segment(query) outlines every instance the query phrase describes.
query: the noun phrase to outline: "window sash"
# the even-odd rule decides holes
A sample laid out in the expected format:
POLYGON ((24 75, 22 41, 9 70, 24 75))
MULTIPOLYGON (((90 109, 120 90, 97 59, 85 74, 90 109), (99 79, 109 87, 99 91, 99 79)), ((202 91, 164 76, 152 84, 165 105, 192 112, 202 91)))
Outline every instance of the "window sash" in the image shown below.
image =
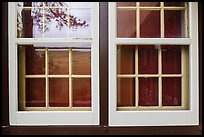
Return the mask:
MULTIPOLYGON (((9 43, 9 98, 9 111, 10 125, 99 125, 99 3, 93 3, 92 14, 92 35, 92 39, 77 39, 55 38, 17 38, 17 34, 16 7, 16 3, 9 2, 8 13, 9 13, 8 17, 9 17, 8 21, 9 43), (29 44, 37 44, 35 43, 50 44, 77 44, 84 43, 91 44, 91 74, 91 81, 92 109, 91 111, 58 111, 58 109, 53 109, 56 111, 48 111, 44 110, 38 111, 18 111, 18 72, 17 68, 18 64, 17 59, 18 59, 17 50, 17 45, 20 44, 24 45, 29 44)), ((29 109, 32 110, 32 108, 29 109)))
POLYGON ((198 15, 197 11, 198 7, 198 3, 194 2, 189 2, 189 38, 117 38, 117 29, 116 2, 110 2, 109 5, 109 125, 112 126, 154 126, 185 125, 198 125, 198 99, 199 101, 198 92, 198 15), (116 96, 117 90, 117 64, 116 66, 117 58, 117 44, 134 45, 167 45, 185 45, 189 46, 189 82, 190 86, 189 90, 190 94, 189 105, 189 110, 153 110, 123 111, 117 111, 117 94, 116 96))

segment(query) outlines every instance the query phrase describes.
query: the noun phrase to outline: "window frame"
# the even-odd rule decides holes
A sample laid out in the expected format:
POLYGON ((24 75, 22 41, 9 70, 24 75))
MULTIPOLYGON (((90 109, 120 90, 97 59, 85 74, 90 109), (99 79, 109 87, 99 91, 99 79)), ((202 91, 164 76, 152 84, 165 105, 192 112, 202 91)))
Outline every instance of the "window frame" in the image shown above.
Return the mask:
POLYGON ((2 31, 4 35, 2 35, 2 79, 4 79, 2 82, 2 135, 37 135, 41 134, 52 135, 82 135, 80 134, 87 135, 111 135, 109 134, 121 135, 176 135, 174 134, 181 135, 202 135, 202 2, 199 2, 198 6, 199 16, 199 77, 199 111, 199 126, 157 126, 139 127, 141 126, 133 127, 109 127, 108 124, 108 73, 108 17, 108 2, 100 2, 100 33, 99 31, 100 37, 100 63, 99 61, 100 67, 100 126, 39 126, 13 126, 9 125, 9 89, 8 65, 9 64, 8 57, 8 17, 9 19, 8 12, 8 2, 2 2, 2 31))
POLYGON ((198 10, 197 12, 198 7, 198 3, 194 2, 189 2, 189 38, 117 38, 116 23, 117 19, 116 15, 116 2, 110 2, 109 5, 109 126, 163 126, 186 125, 199 125, 199 117, 198 119, 199 109, 198 110, 199 105, 198 102, 199 98, 198 94, 199 90, 198 80, 199 76, 198 69, 198 10), (145 110, 127 111, 117 111, 117 86, 116 82, 117 74, 117 67, 116 63, 117 63, 116 55, 117 49, 117 45, 123 45, 121 44, 130 45, 142 45, 140 44, 149 45, 147 44, 154 45, 168 45, 172 44, 181 45, 189 45, 189 83, 190 87, 189 89, 190 103, 189 110, 164 110, 166 111, 158 110, 149 110, 143 111, 145 110))
POLYGON ((51 125, 99 125, 99 3, 93 3, 92 12, 91 14, 92 18, 92 30, 91 34, 93 39, 72 39, 72 40, 64 38, 17 38, 17 33, 16 11, 16 3, 10 2, 8 4, 8 27, 9 37, 8 41, 9 49, 8 47, 9 53, 9 111, 10 125, 51 125), (35 44, 37 43, 48 44, 75 44, 86 43, 91 44, 91 81, 92 109, 91 111, 87 110, 83 111, 45 111, 19 111, 18 108, 18 65, 17 44, 35 44))

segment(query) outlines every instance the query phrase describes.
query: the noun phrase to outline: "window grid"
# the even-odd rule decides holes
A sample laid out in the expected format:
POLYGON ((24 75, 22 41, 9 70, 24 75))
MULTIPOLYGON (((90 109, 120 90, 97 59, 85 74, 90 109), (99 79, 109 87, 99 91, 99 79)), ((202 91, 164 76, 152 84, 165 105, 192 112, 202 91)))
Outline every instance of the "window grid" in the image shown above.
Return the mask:
MULTIPOLYGON (((135 78, 135 106, 133 107, 126 106, 124 107, 117 107, 117 110, 163 110, 161 109, 168 110, 166 109, 171 110, 171 109, 176 110, 186 109, 188 108, 188 104, 189 102, 185 100, 188 98, 188 93, 185 92, 188 91, 188 87, 189 86, 184 83, 188 83, 188 66, 185 66, 185 63, 188 63, 188 56, 186 53, 188 49, 187 48, 182 46, 181 51, 181 74, 162 74, 162 51, 161 47, 161 43, 158 49, 158 74, 139 74, 138 71, 138 46, 135 47, 135 74, 117 74, 117 78, 135 78), (162 106, 162 77, 180 77, 181 79, 181 106, 162 106), (139 77, 147 77, 145 78, 152 77, 157 77, 158 79, 158 106, 139 106, 139 77)), ((160 10, 160 32, 161 38, 164 38, 165 34, 164 25, 164 11, 167 10, 184 10, 185 26, 185 38, 189 38, 188 23, 188 3, 186 2, 184 3, 184 7, 176 6, 172 6, 166 7, 164 6, 164 2, 160 2, 160 7, 140 7, 140 2, 136 2, 136 7, 131 7, 133 6, 127 7, 118 6, 117 9, 122 10, 136 10, 136 27, 137 31, 136 38, 140 38, 140 10, 160 10)), ((121 44, 116 44, 119 45, 121 44)))
POLYGON ((140 7, 140 2, 136 2, 136 7, 131 7, 133 6, 127 7, 120 6, 116 8, 120 10, 136 10, 136 26, 137 32, 136 37, 139 38, 140 38, 140 10, 160 10, 160 28, 161 34, 160 32, 161 38, 164 38, 165 34, 164 25, 164 11, 167 10, 184 10, 185 26, 185 37, 187 38, 189 37, 188 18, 188 3, 186 2, 184 3, 184 7, 180 6, 167 6, 169 7, 164 6, 164 2, 160 2, 160 8, 159 6, 157 7, 140 7))
POLYGON ((135 106, 133 107, 126 106, 122 107, 117 107, 117 110, 141 110, 160 110, 164 109, 164 110, 168 109, 169 110, 173 109, 176 110, 187 109, 188 107, 188 101, 185 100, 188 98, 188 93, 185 91, 188 91, 188 85, 185 83, 188 83, 188 63, 186 66, 186 64, 188 61, 188 55, 186 54, 188 49, 187 48, 182 46, 181 51, 181 74, 162 74, 162 51, 161 46, 159 47, 158 52, 158 74, 139 74, 138 71, 138 65, 139 67, 138 60, 138 46, 136 46, 135 49, 135 74, 117 74, 117 78, 135 78, 135 106), (167 78, 165 77, 170 78, 172 78, 170 77, 177 78, 175 77, 181 78, 181 88, 182 86, 181 93, 181 106, 162 106, 162 78, 167 78), (139 106, 139 78, 152 78, 154 77, 158 78, 158 106, 139 106))
MULTIPOLYGON (((70 23, 69 25, 70 21, 70 16, 69 18, 70 10, 73 9, 93 9, 89 7, 88 8, 84 7, 69 7, 69 2, 67 3, 67 7, 59 7, 61 6, 57 7, 48 6, 47 7, 45 3, 47 2, 43 2, 42 1, 43 5, 42 7, 24 7, 24 6, 20 8, 25 9, 31 10, 34 9, 42 9, 43 15, 42 20, 43 18, 43 27, 42 31, 43 29, 42 33, 43 31, 42 36, 42 38, 44 38, 45 26, 46 26, 45 19, 46 15, 45 14, 46 9, 67 9, 67 20, 68 30, 67 28, 68 34, 67 32, 68 39, 76 39, 78 38, 70 37, 70 23)), ((91 38, 79 38, 82 39, 93 39, 91 38)))
MULTIPOLYGON (((22 84, 20 84, 20 95, 21 95, 19 99, 22 100, 19 102, 23 102, 20 105, 20 109, 23 110, 30 110, 28 111, 35 110, 52 110, 56 111, 57 110, 61 110, 82 111, 90 111, 91 109, 91 107, 73 107, 73 96, 72 79, 75 78, 91 78, 91 75, 73 75, 72 72, 72 48, 69 48, 68 52, 69 62, 69 74, 67 75, 49 75, 49 53, 48 49, 50 49, 46 47, 45 50, 45 75, 27 75, 25 74, 26 70, 25 63, 25 55, 26 54, 22 55, 18 58, 24 61, 19 61, 21 62, 19 71, 20 71, 20 80, 22 84), (67 107, 49 107, 49 78, 69 78, 69 106, 67 107), (26 78, 45 78, 45 100, 46 106, 44 107, 26 107, 25 105, 26 101, 25 96, 25 82, 26 78)), ((22 48, 22 49, 25 54, 25 48, 25 47, 22 48)))

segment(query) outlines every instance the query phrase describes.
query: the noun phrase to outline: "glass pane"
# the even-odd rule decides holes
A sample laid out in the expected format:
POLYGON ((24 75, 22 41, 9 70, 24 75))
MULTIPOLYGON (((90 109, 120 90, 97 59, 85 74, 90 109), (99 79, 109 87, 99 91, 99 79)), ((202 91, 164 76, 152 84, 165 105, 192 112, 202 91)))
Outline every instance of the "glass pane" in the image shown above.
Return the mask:
POLYGON ((130 7, 136 7, 136 2, 117 2, 117 7, 124 7, 122 6, 127 7, 125 6, 130 7))
POLYGON ((52 48, 54 49, 49 49, 49 74, 53 75, 60 74, 64 74, 68 75, 69 73, 69 50, 66 48, 52 48))
POLYGON ((87 74, 85 75, 90 75, 91 73, 91 50, 89 49, 72 49, 72 74, 84 75, 87 74))
POLYGON ((181 74, 181 47, 179 46, 162 46, 162 73, 165 74, 181 74))
POLYGON ((64 7, 64 8, 68 7, 68 3, 70 2, 45 2, 45 6, 48 7, 64 7))
POLYGON ((184 11, 179 10, 175 11, 177 10, 165 10, 164 13, 164 23, 165 37, 168 38, 178 38, 185 37, 185 20, 184 11))
POLYGON ((138 46, 138 66, 139 64, 138 68, 139 74, 157 74, 158 72, 158 48, 160 47, 156 46, 146 45, 141 45, 143 46, 138 46))
POLYGON ((73 89, 73 107, 91 107, 91 79, 89 78, 74 78, 72 79, 73 89))
POLYGON ((72 38, 91 38, 91 10, 89 9, 80 9, 74 10, 76 9, 71 9, 70 12, 70 16, 69 14, 70 20, 70 29, 69 36, 72 38))
POLYGON ((45 79, 41 78, 36 78, 28 79, 27 77, 26 82, 26 92, 25 90, 26 98, 26 107, 45 107, 45 79))
POLYGON ((152 7, 159 6, 160 6, 160 2, 140 2, 140 6, 145 6, 147 7, 152 6, 150 7, 154 6, 152 7))
POLYGON ((140 37, 143 38, 159 38, 160 36, 160 11, 144 10, 140 10, 140 37))
POLYGON ((164 2, 164 6, 184 6, 184 2, 164 2))
MULTIPOLYGON (((25 52, 26 52, 25 55, 26 65, 25 63, 26 69, 26 74, 28 75, 41 74, 45 74, 45 48, 38 47, 34 45, 26 45, 25 48, 26 49, 25 52)), ((21 53, 19 54, 23 54, 25 53, 21 53)))
POLYGON ((129 46, 118 45, 117 54, 117 73, 120 74, 135 74, 135 46, 133 46, 127 45, 129 46))
POLYGON ((162 105, 165 106, 181 106, 181 78, 162 78, 162 105))
POLYGON ((126 38, 136 38, 136 10, 123 10, 119 9, 118 11, 117 9, 117 37, 126 38))
POLYGON ((117 105, 118 107, 127 106, 135 106, 135 79, 133 78, 118 78, 117 81, 117 105))
POLYGON ((17 37, 20 38, 40 38, 42 37, 43 29, 43 10, 41 8, 37 8, 27 9, 17 8, 17 37))
POLYGON ((17 6, 24 7, 42 7, 43 6, 43 2, 19 2, 18 1, 17 6))
POLYGON ((71 8, 91 8, 92 7, 92 3, 90 2, 70 2, 69 5, 71 8))
POLYGON ((44 33, 44 37, 47 38, 68 38, 68 13, 67 15, 68 10, 64 8, 62 9, 61 9, 53 8, 55 9, 49 8, 48 7, 45 11, 45 25, 44 29, 45 29, 44 33))
POLYGON ((158 104, 158 78, 139 78, 139 106, 157 106, 158 104))
POLYGON ((68 107, 69 105, 69 79, 65 78, 50 78, 49 81, 49 106, 52 107, 68 107))

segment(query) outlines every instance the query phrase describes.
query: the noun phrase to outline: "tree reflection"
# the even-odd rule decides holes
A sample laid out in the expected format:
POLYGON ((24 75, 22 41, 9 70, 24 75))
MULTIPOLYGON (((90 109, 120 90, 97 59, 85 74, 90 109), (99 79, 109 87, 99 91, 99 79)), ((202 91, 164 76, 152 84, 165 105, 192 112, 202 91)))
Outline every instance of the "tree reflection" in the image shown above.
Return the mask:
POLYGON ((56 22, 56 26, 54 26, 60 30, 64 27, 68 27, 73 30, 75 31, 80 27, 88 27, 89 25, 84 19, 84 21, 80 19, 73 15, 69 14, 70 15, 67 14, 68 10, 67 6, 68 8, 67 2, 26 2, 20 3, 19 1, 18 6, 19 7, 32 7, 32 9, 27 9, 19 10, 17 13, 17 21, 18 35, 20 35, 19 37, 21 37, 21 35, 25 36, 32 37, 32 29, 34 25, 40 32, 45 32, 50 30, 49 25, 50 24, 54 21, 56 22), (43 8, 43 5, 44 3, 46 8, 43 8), (56 7, 60 7, 61 8, 56 8, 56 7), (68 17, 69 15, 69 19, 68 21, 68 17), (27 31, 30 30, 29 32, 27 31))

